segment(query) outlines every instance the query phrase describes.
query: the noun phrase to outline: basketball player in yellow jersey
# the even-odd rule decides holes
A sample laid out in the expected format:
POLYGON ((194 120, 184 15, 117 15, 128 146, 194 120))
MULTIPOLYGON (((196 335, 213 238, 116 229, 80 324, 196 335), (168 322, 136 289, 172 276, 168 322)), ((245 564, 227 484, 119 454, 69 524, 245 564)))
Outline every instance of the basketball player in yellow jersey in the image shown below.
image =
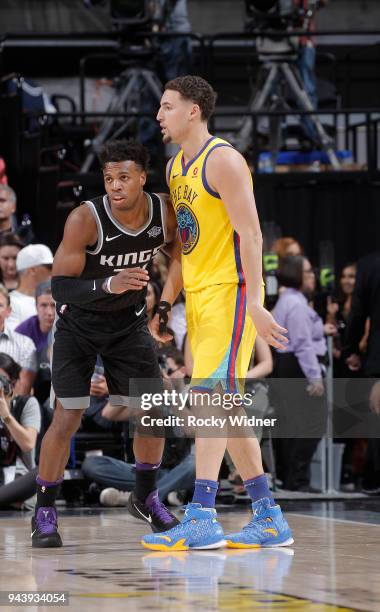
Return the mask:
MULTIPOLYGON (((159 333, 159 322, 166 322, 170 309, 183 285, 186 291, 186 310, 189 338, 194 361, 192 388, 212 393, 217 380, 225 393, 238 392, 238 379, 245 378, 257 333, 275 348, 284 348, 286 330, 280 327, 262 304, 262 237, 253 192, 251 174, 243 157, 227 142, 212 136, 208 131, 207 122, 214 109, 216 94, 206 81, 196 76, 185 76, 172 80, 166 85, 157 117, 161 127, 164 143, 173 142, 181 146, 179 153, 168 162, 167 175, 171 198, 177 217, 181 245, 182 275, 179 248, 177 258, 172 260, 159 307, 159 315, 153 320, 151 331, 158 340, 168 340, 167 334, 159 333)), ((196 479, 193 500, 186 508, 185 517, 179 525, 163 533, 145 536, 141 542, 145 547, 155 550, 183 550, 222 547, 241 548, 283 546, 293 543, 292 533, 269 489, 263 469, 259 444, 253 436, 224 438, 196 437, 196 479), (214 509, 220 466, 227 448, 252 500, 253 519, 239 532, 225 536, 214 509)))

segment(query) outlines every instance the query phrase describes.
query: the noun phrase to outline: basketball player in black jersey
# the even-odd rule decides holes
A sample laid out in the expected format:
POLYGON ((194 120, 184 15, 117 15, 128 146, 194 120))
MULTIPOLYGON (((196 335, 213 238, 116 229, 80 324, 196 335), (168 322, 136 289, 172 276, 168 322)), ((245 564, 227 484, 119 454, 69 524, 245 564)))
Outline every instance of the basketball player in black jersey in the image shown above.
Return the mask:
MULTIPOLYGON (((132 141, 114 141, 104 145, 100 158, 103 170, 106 195, 84 202, 70 214, 65 226, 63 239, 55 255, 53 267, 52 292, 57 304, 57 317, 52 360, 52 402, 55 408, 53 421, 42 442, 37 483, 37 501, 35 515, 32 520, 32 547, 60 547, 62 543, 57 527, 56 496, 68 458, 71 438, 79 427, 84 410, 89 406, 91 378, 98 354, 102 357, 111 405, 128 406, 130 380, 141 378, 160 381, 160 372, 152 338, 146 326, 145 299, 150 265, 155 254, 166 244, 168 251, 178 249, 176 220, 172 207, 167 205, 167 196, 144 192, 149 154, 142 145, 132 141)), ((135 516, 149 523, 154 531, 163 531, 177 524, 177 520, 158 499, 155 482, 163 451, 164 438, 151 436, 147 437, 136 434, 134 440, 134 450, 136 462, 136 488, 130 495, 128 509, 135 516)))

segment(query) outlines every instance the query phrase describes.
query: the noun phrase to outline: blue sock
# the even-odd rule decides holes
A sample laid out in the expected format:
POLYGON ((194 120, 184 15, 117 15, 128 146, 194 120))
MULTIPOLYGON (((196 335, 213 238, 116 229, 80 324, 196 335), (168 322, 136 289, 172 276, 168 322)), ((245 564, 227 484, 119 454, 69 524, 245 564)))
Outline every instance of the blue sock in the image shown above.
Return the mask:
POLYGON ((215 499, 217 491, 219 486, 217 481, 210 480, 196 479, 195 482, 195 487, 193 496, 192 503, 200 503, 204 507, 209 508, 213 508, 215 505, 215 499))
POLYGON ((268 484, 267 475, 263 474, 254 478, 244 481, 244 486, 252 501, 255 502, 265 497, 269 498, 272 506, 274 506, 275 502, 272 494, 269 488, 268 484))

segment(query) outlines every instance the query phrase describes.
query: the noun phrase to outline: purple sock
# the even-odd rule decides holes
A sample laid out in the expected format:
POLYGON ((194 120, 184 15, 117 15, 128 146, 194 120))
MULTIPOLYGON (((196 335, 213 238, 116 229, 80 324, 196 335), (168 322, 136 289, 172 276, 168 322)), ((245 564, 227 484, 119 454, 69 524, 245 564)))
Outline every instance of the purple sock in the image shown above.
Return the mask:
POLYGON ((139 462, 136 458, 135 466, 136 464, 136 481, 135 492, 138 499, 144 504, 145 501, 152 492, 156 490, 156 485, 157 473, 160 467, 161 462, 155 464, 145 463, 139 462))
POLYGON ((39 485, 42 487, 51 487, 56 486, 62 483, 63 481, 63 477, 60 478, 55 481, 46 481, 42 479, 41 478, 39 475, 37 475, 36 480, 37 485, 39 485))
POLYGON ((55 481, 45 481, 38 475, 36 479, 37 489, 37 497, 36 508, 43 507, 49 507, 54 506, 56 497, 58 492, 59 486, 63 481, 63 477, 55 481))
POLYGON ((136 459, 135 463, 136 469, 137 471, 146 470, 150 471, 151 470, 158 470, 161 465, 161 462, 153 464, 148 463, 144 463, 138 462, 136 459))
POLYGON ((202 479, 196 479, 192 503, 200 503, 203 507, 208 508, 213 508, 215 505, 215 499, 217 491, 219 486, 217 481, 202 479))
POLYGON ((269 499, 273 507, 275 503, 272 494, 269 488, 268 484, 267 475, 263 474, 254 478, 244 481, 244 486, 252 501, 255 502, 265 497, 269 499))

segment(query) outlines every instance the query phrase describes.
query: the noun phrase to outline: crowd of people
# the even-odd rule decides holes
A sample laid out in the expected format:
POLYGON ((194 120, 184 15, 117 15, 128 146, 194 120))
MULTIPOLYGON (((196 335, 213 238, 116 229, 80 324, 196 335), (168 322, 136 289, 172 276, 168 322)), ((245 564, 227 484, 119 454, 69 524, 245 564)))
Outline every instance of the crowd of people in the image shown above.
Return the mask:
MULTIPOLYGON (((333 372, 335 378, 380 377, 380 365, 377 338, 379 327, 374 306, 379 290, 375 285, 380 273, 380 260, 374 257, 361 263, 348 262, 340 271, 335 294, 326 295, 321 310, 316 274, 302 247, 294 238, 278 239, 271 247, 280 259, 277 274, 279 290, 273 314, 277 322, 288 330, 289 342, 285 350, 271 349, 261 337, 257 338, 247 377, 247 387, 255 396, 254 413, 259 416, 274 413, 282 420, 283 430, 274 440, 275 466, 265 466, 275 473, 277 486, 292 491, 313 492, 310 482, 311 460, 326 429, 326 370, 329 365, 326 338, 333 337, 333 372), (281 392, 281 384, 285 378, 290 389, 281 392), (372 283, 374 288, 371 297, 368 287, 372 283), (288 381, 298 381, 294 388, 288 381)), ((50 364, 55 308, 51 287, 52 251, 44 244, 25 244, 17 233, 15 192, 6 185, 0 185, 0 435, 1 441, 0 508, 33 507, 40 442, 52 417, 49 399, 51 375, 50 364)), ((135 485, 135 468, 133 454, 129 453, 127 460, 103 455, 100 443, 98 453, 90 452, 81 463, 84 490, 89 487, 96 491, 99 503, 110 506, 126 505, 129 493, 135 485)), ((193 439, 177 436, 174 430, 166 440, 158 482, 161 500, 178 506, 188 499, 196 476, 193 439)), ((172 310, 169 327, 173 340, 157 347, 162 377, 167 388, 179 391, 186 389, 191 377, 193 364, 186 323, 186 298, 182 291, 172 310)), ((379 446, 377 440, 345 439, 341 486, 348 490, 362 490, 373 495, 380 492, 379 446)), ((91 405, 79 431, 127 431, 128 409, 111 405, 103 367, 98 361, 91 382, 91 405)), ((147 287, 146 315, 149 322, 156 313, 163 285, 167 276, 167 257, 161 251, 155 258, 147 287)), ((232 498, 239 499, 242 487, 231 458, 226 454, 223 468, 232 498)), ((374 384, 367 409, 379 414, 380 410, 379 382, 374 384)), ((256 436, 265 442, 265 430, 257 429, 256 436)))

